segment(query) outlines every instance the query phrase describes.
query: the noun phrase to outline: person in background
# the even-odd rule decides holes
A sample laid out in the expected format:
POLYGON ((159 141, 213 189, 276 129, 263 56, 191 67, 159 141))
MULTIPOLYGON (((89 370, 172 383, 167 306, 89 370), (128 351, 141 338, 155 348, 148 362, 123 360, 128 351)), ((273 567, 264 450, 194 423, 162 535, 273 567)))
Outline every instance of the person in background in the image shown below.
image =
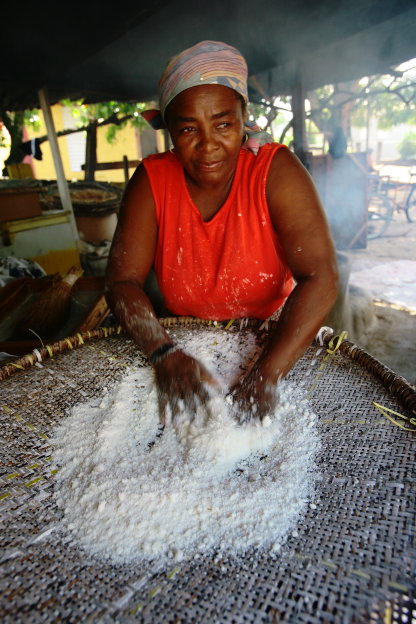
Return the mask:
POLYGON ((161 327, 144 287, 149 272, 154 268, 166 308, 173 315, 188 315, 217 321, 249 317, 266 319, 281 308, 278 322, 253 367, 232 389, 232 396, 243 414, 263 418, 278 402, 277 385, 308 347, 332 306, 337 294, 337 271, 334 249, 320 201, 310 176, 294 154, 247 122, 247 65, 239 51, 225 42, 203 41, 171 58, 159 82, 160 111, 148 111, 146 117, 155 128, 168 127, 173 145, 172 150, 145 158, 132 176, 125 193, 108 264, 107 279, 107 299, 114 314, 153 365, 158 388, 162 423, 168 410, 174 420, 182 405, 191 412, 208 399, 207 384, 216 384, 203 364, 176 347, 168 333, 161 327))

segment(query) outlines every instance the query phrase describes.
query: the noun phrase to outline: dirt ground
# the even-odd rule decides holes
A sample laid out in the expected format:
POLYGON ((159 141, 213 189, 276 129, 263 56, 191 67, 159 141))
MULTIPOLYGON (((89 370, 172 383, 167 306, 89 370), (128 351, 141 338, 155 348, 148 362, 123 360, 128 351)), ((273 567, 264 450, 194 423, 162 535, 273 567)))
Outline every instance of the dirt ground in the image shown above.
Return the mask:
POLYGON ((416 385, 416 223, 408 223, 404 214, 396 213, 384 237, 368 241, 367 249, 352 250, 347 253, 350 265, 349 292, 349 303, 351 311, 351 339, 385 364, 404 377, 411 383, 416 385))

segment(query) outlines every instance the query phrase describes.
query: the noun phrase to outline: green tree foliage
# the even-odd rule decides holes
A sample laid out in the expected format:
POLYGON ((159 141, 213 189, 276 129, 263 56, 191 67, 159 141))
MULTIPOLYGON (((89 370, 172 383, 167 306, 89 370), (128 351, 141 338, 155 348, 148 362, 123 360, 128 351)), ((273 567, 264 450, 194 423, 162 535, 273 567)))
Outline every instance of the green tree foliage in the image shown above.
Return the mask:
POLYGON ((36 110, 31 110, 15 112, 11 112, 4 110, 0 110, 0 118, 2 125, 0 128, 0 147, 6 147, 8 142, 4 129, 6 129, 10 138, 10 153, 5 163, 6 166, 20 163, 23 159, 25 155, 22 145, 23 129, 24 125, 30 125, 36 129, 39 129, 40 123, 36 110))
POLYGON ((258 120, 259 117, 263 117, 268 121, 264 127, 266 131, 272 131, 272 125, 274 122, 285 121, 284 113, 287 113, 290 108, 290 98, 287 97, 276 99, 273 103, 265 100, 260 103, 250 103, 248 111, 250 121, 251 120, 258 120))
POLYGON ((321 130, 325 132, 333 132, 336 126, 341 126, 347 135, 350 126, 366 126, 369 114, 377 118, 379 128, 388 129, 403 123, 416 124, 416 79, 408 72, 401 72, 393 69, 391 74, 368 77, 349 82, 326 86, 309 93, 308 97, 311 104, 310 116, 321 130))
POLYGON ((398 146, 398 150, 400 155, 403 159, 408 159, 416 157, 416 132, 408 132, 401 141, 398 146))
POLYGON ((0 122, 0 148, 4 148, 8 146, 8 143, 5 131, 5 127, 3 123, 4 122, 0 122))
MULTIPOLYGON (((416 63, 415 59, 413 69, 403 71, 392 69, 391 74, 366 77, 357 80, 331 85, 327 85, 307 93, 310 107, 307 116, 311 129, 315 128, 329 138, 340 126, 347 137, 351 126, 365 126, 368 122, 368 116, 377 117, 379 129, 388 129, 403 123, 416 124, 416 80, 415 73, 416 63)), ((274 120, 279 121, 280 106, 265 100, 261 103, 253 105, 251 109, 255 117, 262 115, 267 118, 267 129, 270 129, 274 120)), ((291 124, 288 122, 280 137, 274 137, 283 142, 291 124)), ((284 105, 290 102, 290 98, 279 98, 278 102, 284 105)))
POLYGON ((352 122, 358 126, 366 125, 367 108, 370 107, 371 115, 376 116, 378 120, 378 124, 381 129, 389 129, 400 124, 416 124, 416 80, 408 75, 393 74, 363 79, 359 83, 352 113, 352 122))
POLYGON ((119 130, 129 124, 136 128, 147 128, 147 124, 140 114, 143 111, 149 106, 145 103, 130 103, 113 101, 95 104, 84 104, 82 100, 78 101, 63 100, 62 104, 70 108, 72 115, 76 120, 78 129, 86 130, 91 125, 102 126, 107 125, 106 138, 109 143, 114 143, 117 139, 117 134, 119 130))
POLYGON ((260 102, 250 103, 248 110, 249 121, 258 121, 263 118, 267 122, 262 124, 262 128, 269 133, 279 142, 289 144, 293 137, 290 131, 292 124, 291 120, 287 121, 291 110, 290 97, 284 96, 275 99, 271 101, 265 99, 260 102), (276 133, 276 127, 283 127, 283 131, 276 133))
MULTIPOLYGON (((117 134, 119 130, 129 124, 137 128, 143 128, 147 127, 145 120, 139 114, 148 107, 145 103, 124 103, 114 101, 96 104, 84 104, 82 100, 75 102, 63 99, 62 104, 70 108, 73 116, 77 122, 76 127, 57 132, 57 136, 63 136, 82 131, 86 131, 103 126, 108 126, 106 133, 107 142, 114 143, 117 139, 117 134)), ((34 109, 21 112, 0 111, 0 119, 9 133, 11 142, 10 147, 10 155, 4 164, 19 164, 25 156, 22 147, 23 126, 30 127, 36 130, 40 129, 40 110, 34 109)), ((5 144, 5 134, 0 132, 0 143, 5 144)), ((39 138, 40 143, 48 140, 47 135, 39 138)))

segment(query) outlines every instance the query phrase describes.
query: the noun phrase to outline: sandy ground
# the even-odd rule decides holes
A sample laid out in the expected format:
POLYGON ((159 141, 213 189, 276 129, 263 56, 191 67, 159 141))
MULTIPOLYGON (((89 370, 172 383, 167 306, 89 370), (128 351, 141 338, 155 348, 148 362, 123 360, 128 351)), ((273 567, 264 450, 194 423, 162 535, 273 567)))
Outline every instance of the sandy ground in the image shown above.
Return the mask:
POLYGON ((416 385, 416 223, 408 223, 404 214, 396 213, 384 237, 368 241, 367 249, 353 250, 347 253, 350 262, 349 295, 349 302, 351 314, 350 338, 396 372, 403 376, 411 383, 416 385))

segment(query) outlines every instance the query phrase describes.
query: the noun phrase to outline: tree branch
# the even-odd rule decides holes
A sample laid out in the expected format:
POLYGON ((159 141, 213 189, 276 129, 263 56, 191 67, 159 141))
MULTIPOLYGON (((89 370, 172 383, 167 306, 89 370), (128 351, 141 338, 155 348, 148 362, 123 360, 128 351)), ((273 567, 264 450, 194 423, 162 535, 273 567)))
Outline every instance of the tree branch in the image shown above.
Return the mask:
POLYGON ((285 136, 288 131, 293 125, 293 119, 291 119, 286 125, 283 130, 280 136, 278 141, 279 143, 283 143, 285 136))
MULTIPOLYGON (((114 113, 101 122, 97 122, 93 121, 86 125, 76 128, 68 129, 56 132, 57 137, 66 136, 74 133, 81 132, 87 132, 93 125, 97 128, 103 126, 111 124, 120 125, 126 121, 134 117, 134 115, 130 114, 126 115, 123 117, 119 118, 116 113, 114 113)), ((48 135, 44 135, 38 139, 39 143, 43 143, 49 139, 48 135)))

